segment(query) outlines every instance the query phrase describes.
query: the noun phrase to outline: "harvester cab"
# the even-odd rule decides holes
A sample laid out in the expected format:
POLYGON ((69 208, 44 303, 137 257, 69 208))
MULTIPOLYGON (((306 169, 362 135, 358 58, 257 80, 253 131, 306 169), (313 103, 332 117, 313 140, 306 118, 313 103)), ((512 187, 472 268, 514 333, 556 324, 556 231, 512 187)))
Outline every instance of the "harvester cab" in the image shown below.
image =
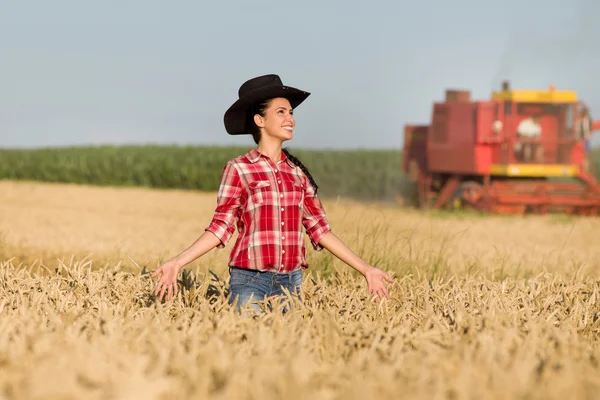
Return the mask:
MULTIPOLYGON (((502 143, 497 165, 492 166, 495 170, 503 170, 502 166, 518 164, 540 177, 556 175, 557 167, 571 171, 566 174, 574 177, 579 169, 590 172, 591 164, 589 160, 588 144, 593 130, 590 113, 584 103, 578 100, 575 91, 556 91, 552 85, 548 90, 511 90, 508 82, 504 82, 501 91, 492 93, 492 101, 497 106, 494 124, 493 135, 502 143)), ((559 175, 565 176, 564 172, 559 175)))
POLYGON ((600 210, 600 188, 594 176, 591 162, 590 139, 593 131, 600 129, 600 121, 592 122, 590 112, 574 91, 558 90, 551 86, 548 90, 512 90, 508 82, 504 82, 500 91, 493 92, 489 100, 472 101, 468 90, 447 90, 445 101, 433 103, 432 120, 429 125, 405 125, 403 168, 416 189, 416 200, 422 208, 444 208, 467 207, 490 212, 513 213, 561 211, 569 213, 598 214, 600 210))

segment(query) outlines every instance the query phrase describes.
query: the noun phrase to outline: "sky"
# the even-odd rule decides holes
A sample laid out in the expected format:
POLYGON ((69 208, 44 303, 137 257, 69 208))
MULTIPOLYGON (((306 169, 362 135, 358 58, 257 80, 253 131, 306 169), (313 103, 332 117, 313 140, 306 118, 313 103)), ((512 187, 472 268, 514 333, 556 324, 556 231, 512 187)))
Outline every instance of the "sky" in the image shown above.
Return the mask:
MULTIPOLYGON (((519 0, 489 1, 474 0, 370 1, 207 1, 175 0, 33 1, 23 2, 0 0, 0 147, 21 148, 106 144, 254 145, 250 136, 228 136, 223 125, 223 113, 237 99, 238 87, 253 76, 276 73, 286 84, 312 92, 310 98, 295 111, 296 129, 289 148, 337 149, 364 148, 402 148, 403 124, 429 122, 433 102, 443 100, 446 88, 470 89, 472 98, 485 100, 507 79, 513 88, 545 88, 554 83, 557 89, 573 89, 589 104, 593 116, 600 119, 600 79, 594 74, 600 67, 600 25, 592 19, 600 12, 600 1, 519 0)), ((600 143, 597 132, 594 143, 600 143)))

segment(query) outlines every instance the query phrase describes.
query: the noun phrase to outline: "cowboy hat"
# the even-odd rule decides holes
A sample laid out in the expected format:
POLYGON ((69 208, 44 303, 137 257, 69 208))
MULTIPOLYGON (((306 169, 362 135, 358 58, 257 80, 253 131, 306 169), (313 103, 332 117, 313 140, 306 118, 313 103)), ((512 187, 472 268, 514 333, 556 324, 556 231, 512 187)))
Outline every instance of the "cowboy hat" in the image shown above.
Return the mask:
POLYGON ((298 89, 284 85, 278 75, 272 74, 252 78, 240 86, 238 93, 238 99, 225 113, 224 118, 224 122, 226 130, 230 135, 235 135, 248 134, 245 124, 249 107, 261 101, 272 98, 282 97, 288 99, 292 107, 295 108, 303 102, 311 93, 298 89))

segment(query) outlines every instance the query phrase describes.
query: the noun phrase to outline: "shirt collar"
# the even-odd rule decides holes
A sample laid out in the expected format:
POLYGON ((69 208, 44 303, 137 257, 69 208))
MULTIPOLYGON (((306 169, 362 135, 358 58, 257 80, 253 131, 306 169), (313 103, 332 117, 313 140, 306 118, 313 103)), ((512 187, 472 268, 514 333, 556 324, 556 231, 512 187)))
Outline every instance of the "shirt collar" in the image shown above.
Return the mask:
POLYGON ((259 152, 254 148, 252 149, 246 153, 246 158, 247 158, 249 162, 253 163, 257 162, 261 155, 261 153, 259 152))
MULTIPOLYGON (((267 158, 255 148, 252 148, 251 150, 246 153, 246 158, 247 158, 249 162, 254 163, 258 161, 261 157, 267 158)), ((297 166, 287 157, 283 151, 282 150, 281 159, 281 160, 287 162, 288 165, 293 168, 297 166)))

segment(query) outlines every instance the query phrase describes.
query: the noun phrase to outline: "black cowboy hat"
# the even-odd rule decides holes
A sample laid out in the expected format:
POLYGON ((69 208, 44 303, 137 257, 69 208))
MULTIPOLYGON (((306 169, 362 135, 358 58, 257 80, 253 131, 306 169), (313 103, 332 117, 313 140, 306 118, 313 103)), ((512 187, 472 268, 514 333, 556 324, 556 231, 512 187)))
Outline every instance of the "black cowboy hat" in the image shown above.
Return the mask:
POLYGON ((247 111, 250 107, 258 102, 271 98, 282 97, 288 99, 292 107, 295 108, 303 102, 311 93, 298 89, 284 85, 278 75, 270 74, 253 78, 245 82, 239 89, 238 94, 239 98, 225 113, 224 118, 224 122, 226 130, 230 135, 235 135, 248 134, 245 124, 246 124, 247 111))

